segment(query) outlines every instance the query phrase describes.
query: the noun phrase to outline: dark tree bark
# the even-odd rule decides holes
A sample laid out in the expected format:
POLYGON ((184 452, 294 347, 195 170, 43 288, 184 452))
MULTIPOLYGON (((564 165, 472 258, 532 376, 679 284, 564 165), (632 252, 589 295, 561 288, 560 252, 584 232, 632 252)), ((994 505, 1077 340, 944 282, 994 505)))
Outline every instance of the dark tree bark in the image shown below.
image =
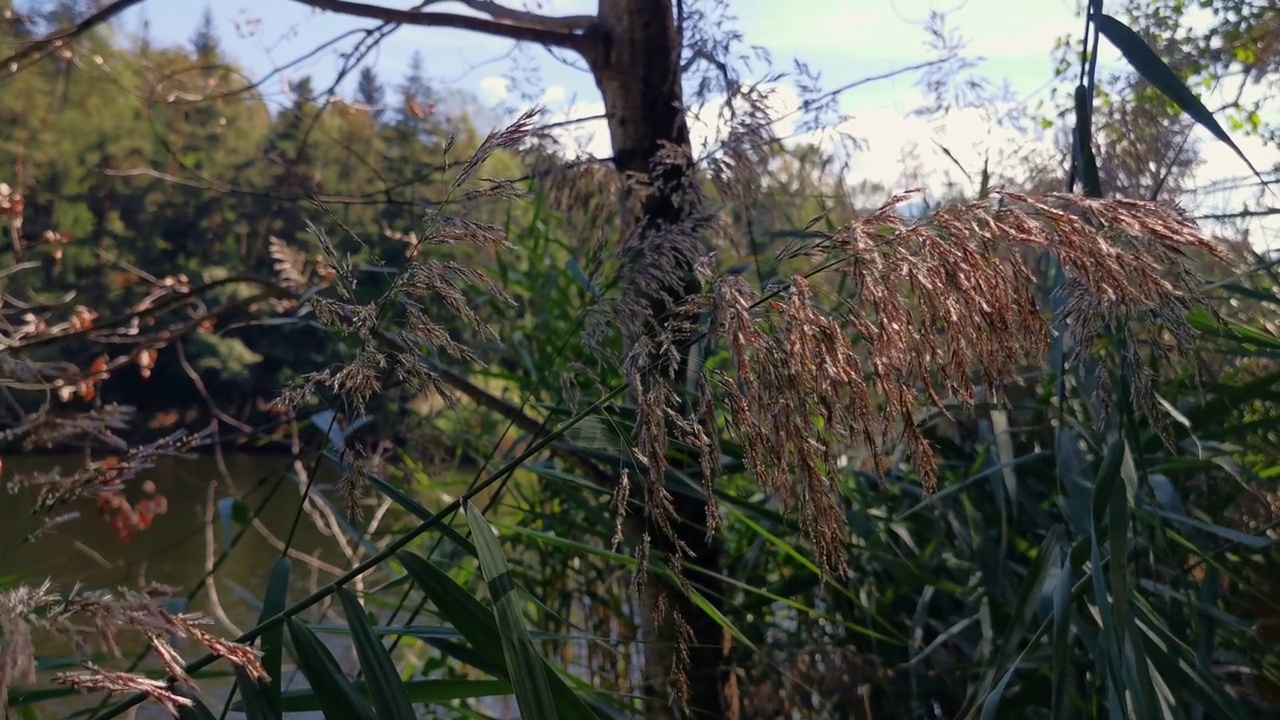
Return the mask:
MULTIPOLYGON (((665 229, 687 224, 703 211, 682 189, 692 182, 691 145, 683 98, 680 37, 671 0, 602 0, 593 46, 584 53, 603 98, 614 152, 614 165, 619 172, 640 179, 639 217, 625 218, 624 229, 652 234, 653 240, 660 243, 665 229), (654 162, 664 154, 677 161, 654 162)), ((689 712, 696 718, 728 718, 724 693, 727 649, 724 629, 684 593, 650 587, 650 616, 660 593, 666 592, 673 614, 688 623, 691 633, 688 651, 689 712)), ((686 494, 672 492, 676 512, 675 535, 693 555, 686 562, 688 580, 718 609, 723 611, 724 584, 714 579, 722 572, 722 551, 718 538, 706 536, 707 502, 686 494)), ((648 714, 652 717, 666 716, 667 685, 665 681, 673 666, 676 629, 669 621, 660 623, 647 616, 646 634, 659 641, 646 647, 648 714)), ((681 267, 686 283, 672 295, 652 299, 652 317, 661 319, 680 296, 698 291, 691 267, 681 267)), ((671 381, 673 373, 660 366, 651 373, 652 379, 671 381)), ((657 528, 649 531, 664 551, 674 550, 657 528)))

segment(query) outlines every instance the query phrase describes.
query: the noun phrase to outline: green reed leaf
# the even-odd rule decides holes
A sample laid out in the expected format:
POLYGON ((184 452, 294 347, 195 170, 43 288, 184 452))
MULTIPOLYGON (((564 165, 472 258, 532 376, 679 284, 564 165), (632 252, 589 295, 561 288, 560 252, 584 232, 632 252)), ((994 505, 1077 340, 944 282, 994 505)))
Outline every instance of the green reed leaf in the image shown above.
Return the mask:
POLYGON ((507 666, 522 717, 526 720, 552 720, 556 717, 555 706, 544 669, 544 662, 532 640, 522 612, 520 596, 496 535, 479 509, 472 503, 466 503, 466 512, 471 535, 479 553, 480 565, 486 580, 496 616, 507 666))
POLYGON ((336 593, 341 604, 350 629, 353 642, 369 687, 372 700, 380 720, 417 720, 402 679, 389 653, 375 633, 361 603, 351 591, 345 588, 339 588, 336 593))
POLYGON ((321 712, 327 720, 375 720, 373 712, 353 684, 346 676, 328 648, 302 623, 294 618, 288 618, 287 625, 301 671, 320 700, 321 712))

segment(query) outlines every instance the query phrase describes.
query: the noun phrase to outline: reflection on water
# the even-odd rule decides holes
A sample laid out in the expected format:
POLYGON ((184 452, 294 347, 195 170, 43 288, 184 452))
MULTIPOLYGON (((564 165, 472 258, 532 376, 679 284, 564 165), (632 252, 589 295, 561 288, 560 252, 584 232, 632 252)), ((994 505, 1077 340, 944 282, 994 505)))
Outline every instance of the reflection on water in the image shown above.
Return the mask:
MULTIPOLYGON (((80 515, 30 543, 22 541, 40 524, 32 514, 36 492, 31 488, 4 497, 0 505, 0 584, 39 583, 49 578, 64 593, 78 582, 89 588, 137 587, 150 582, 177 587, 182 595, 199 589, 186 609, 214 615, 203 581, 206 566, 244 527, 245 510, 256 511, 261 522, 275 537, 271 539, 252 527, 244 532, 219 567, 214 588, 226 620, 242 629, 253 626, 259 614, 258 603, 279 550, 272 542, 284 539, 299 507, 301 491, 289 457, 231 455, 220 465, 213 457, 183 460, 162 458, 154 469, 141 473, 128 491, 132 500, 142 497, 136 487, 149 480, 168 501, 167 513, 156 517, 149 528, 124 544, 92 501, 79 501, 68 509, 80 515), (218 498, 224 511, 231 508, 229 497, 244 502, 235 513, 218 513, 218 498), (215 483, 213 510, 208 503, 211 483, 215 483)), ((323 563, 341 568, 346 564, 333 539, 304 517, 295 536, 294 547, 323 563)), ((5 456, 3 481, 24 473, 60 470, 69 473, 81 467, 82 457, 5 456)), ((295 559, 292 599, 332 578, 324 569, 295 559)), ((94 703, 75 696, 41 704, 38 718, 63 718, 94 703)), ((205 680, 200 686, 210 706, 220 710, 229 683, 224 680, 205 680)), ((70 655, 73 648, 36 639, 42 655, 70 655)), ((178 649, 191 660, 203 654, 200 648, 180 643, 178 649)), ((160 708, 146 706, 137 717, 168 717, 160 708)), ((210 629, 225 637, 234 633, 220 622, 210 629)), ((332 483, 333 477, 322 470, 316 484, 332 483)), ((122 648, 130 660, 140 646, 122 648)))

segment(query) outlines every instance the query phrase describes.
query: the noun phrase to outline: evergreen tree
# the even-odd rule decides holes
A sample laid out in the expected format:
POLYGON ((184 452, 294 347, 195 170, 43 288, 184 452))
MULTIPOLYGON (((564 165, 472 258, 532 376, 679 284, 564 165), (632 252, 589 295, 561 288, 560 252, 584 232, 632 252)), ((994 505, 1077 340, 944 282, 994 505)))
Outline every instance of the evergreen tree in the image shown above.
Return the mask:
POLYGON ((423 121, 433 115, 435 102, 434 93, 425 77, 423 56, 420 51, 415 51, 410 59, 409 72, 401 87, 401 98, 400 119, 402 123, 421 128, 427 125, 423 121))
POLYGON ((381 84, 374 70, 366 65, 360 72, 356 92, 356 101, 368 107, 371 115, 376 121, 380 121, 384 113, 385 90, 381 84))
POLYGON ((217 34, 211 9, 207 5, 199 24, 190 41, 191 45, 197 56, 202 61, 208 61, 220 56, 220 42, 217 34))
POLYGON ((309 76, 304 76, 291 84, 291 90, 294 100, 294 110, 297 111, 313 103, 315 99, 315 93, 312 78, 309 76))

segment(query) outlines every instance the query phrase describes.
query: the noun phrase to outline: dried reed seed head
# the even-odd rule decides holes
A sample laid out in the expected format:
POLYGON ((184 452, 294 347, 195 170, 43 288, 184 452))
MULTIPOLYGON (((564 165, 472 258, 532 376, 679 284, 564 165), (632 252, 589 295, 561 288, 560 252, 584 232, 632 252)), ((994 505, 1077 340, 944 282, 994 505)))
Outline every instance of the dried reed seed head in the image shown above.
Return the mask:
MULTIPOLYGON (((476 357, 466 345, 453 338, 443 324, 432 319, 417 298, 431 297, 484 337, 496 339, 496 334, 472 309, 465 289, 476 286, 490 296, 513 305, 513 300, 484 273, 455 261, 422 257, 423 247, 462 244, 495 251, 510 247, 503 228, 434 212, 426 214, 423 234, 399 234, 409 245, 409 261, 382 295, 370 303, 357 303, 348 290, 356 285, 350 264, 319 229, 311 227, 327 260, 342 281, 336 285, 339 300, 315 295, 307 300, 319 323, 362 340, 356 356, 347 364, 307 374, 300 385, 285 389, 278 402, 282 408, 295 409, 313 398, 319 388, 329 388, 360 413, 374 395, 380 392, 389 374, 421 392, 433 392, 451 404, 457 402, 436 376, 424 367, 413 350, 424 343, 461 360, 476 361, 476 357)), ((536 109, 522 115, 511 126, 490 134, 461 168, 454 184, 457 190, 495 150, 516 147, 528 137, 537 113, 536 109)), ((296 260, 280 242, 273 246, 282 280, 297 279, 296 260)), ((489 189, 502 196, 516 196, 514 186, 495 183, 489 189)))
POLYGON ((411 233, 404 238, 411 244, 406 252, 409 259, 416 259, 425 247, 464 245, 487 250, 498 250, 511 248, 504 228, 493 224, 481 223, 431 209, 422 216, 424 225, 421 234, 411 233))
POLYGON ((350 402, 357 413, 363 413, 369 399, 381 390, 383 373, 388 365, 388 357, 380 351, 365 345, 350 364, 340 368, 333 375, 329 385, 335 392, 350 402))
POLYGON ((530 198, 529 192, 517 186, 512 180, 497 178, 479 178, 483 182, 487 184, 483 187, 469 190, 458 198, 459 203, 465 205, 475 201, 489 199, 522 200, 530 198))
MULTIPOLYGON (((723 397, 731 430, 743 444, 748 470, 787 507, 795 507, 825 569, 838 573, 845 569, 838 479, 845 455, 861 445, 883 473, 880 458, 887 445, 901 443, 927 490, 936 486, 937 460, 917 421, 925 405, 947 413, 949 398, 971 405, 980 391, 1000 402, 1004 386, 1020 382, 1023 370, 1042 361, 1053 334, 1036 296, 1025 250, 1054 252, 1068 273, 1062 317, 1079 363, 1106 327, 1135 324, 1155 326, 1165 340, 1155 350, 1187 351, 1193 337, 1184 315, 1196 300, 1197 268, 1191 250, 1223 260, 1224 252, 1197 231, 1177 209, 1136 201, 1099 201, 1062 195, 1033 198, 1008 192, 995 201, 952 206, 910 223, 895 211, 911 194, 905 192, 814 245, 789 249, 790 257, 811 256, 817 261, 811 275, 794 277, 783 297, 765 299, 736 275, 721 276, 710 289, 708 335, 729 350, 730 368, 725 374, 710 373, 698 382, 703 406, 714 406, 708 395, 723 397), (852 294, 818 301, 822 274, 836 272, 852 280, 852 294)), ((652 333, 634 342, 625 365, 642 414, 635 445, 652 475, 661 472, 669 425, 680 427, 679 419, 664 412, 673 399, 664 378, 648 378, 637 368, 672 349, 655 343, 652 333)), ((1135 410, 1153 416, 1155 375, 1140 360, 1135 343, 1127 342, 1124 353, 1135 372, 1135 410)), ((657 243, 655 266, 669 269, 679 243, 661 243, 657 243)), ((671 521, 662 502, 652 503, 656 526, 667 534, 671 521)), ((686 442, 707 450, 711 436, 686 433, 686 442)), ((647 496, 662 498, 652 486, 647 496)))
MULTIPOLYGON (((702 239, 708 218, 701 217, 655 230, 638 227, 621 243, 619 253, 622 258, 620 292, 611 310, 629 346, 642 336, 666 335, 668 339, 688 336, 687 327, 681 332, 680 324, 688 324, 691 307, 681 307, 683 301, 698 294, 701 288, 694 273, 699 260, 707 254, 702 239)), ((680 349, 673 350, 678 358, 680 349)), ((664 354, 671 350, 662 347, 664 354)))
POLYGON ((611 200, 621 197, 623 186, 623 177, 612 166, 595 161, 566 163, 557 157, 536 159, 533 175, 543 181, 538 187, 549 207, 564 214, 564 222, 571 225, 580 221, 602 221, 606 218, 612 220, 617 213, 617 207, 611 200), (578 217, 585 208, 589 211, 586 218, 578 217))
POLYGON ((273 267, 278 279, 283 286, 293 290, 301 290, 309 284, 309 279, 307 269, 308 259, 305 253, 292 247, 284 240, 275 236, 269 236, 268 241, 269 256, 274 260, 273 267))
POLYGON ((533 107, 523 113, 512 123, 506 127, 489 133, 459 171, 453 185, 455 189, 459 188, 469 180, 472 174, 497 150, 514 148, 524 143, 536 130, 535 122, 543 109, 539 107, 533 107))
POLYGON ((74 441, 97 440, 108 446, 122 451, 127 449, 127 443, 116 434, 130 425, 135 413, 135 408, 112 403, 82 411, 71 413, 48 410, 0 433, 0 441, 9 441, 21 438, 24 451, 47 448, 74 441))
POLYGON ((53 679, 54 683, 65 685, 82 692, 106 691, 112 693, 141 693, 159 704, 174 717, 178 717, 182 709, 191 707, 195 704, 191 699, 178 694, 170 689, 168 682, 130 673, 105 670, 92 663, 86 663, 84 671, 57 673, 53 679))
POLYGON ((629 469, 623 468, 620 474, 613 493, 611 504, 615 517, 615 525, 611 548, 611 552, 616 552, 624 537, 624 523, 627 512, 627 508, 630 497, 631 485, 629 469))
POLYGON ((779 141, 773 130, 774 113, 770 105, 771 91, 758 85, 739 88, 723 106, 721 120, 726 121, 723 139, 717 145, 719 152, 707 159, 707 169, 718 192, 734 207, 746 208, 752 206, 758 199, 767 179, 774 151, 779 141))
POLYGON ((424 365, 419 357, 410 353, 404 353, 397 356, 396 371, 398 378, 414 390, 420 393, 429 393, 441 399, 451 408, 459 407, 459 400, 439 376, 424 365))
POLYGON ((30 684, 35 682, 36 674, 35 652, 31 635, 31 618, 37 609, 57 602, 60 598, 49 581, 37 586, 20 586, 0 593, 0 706, 8 707, 8 691, 12 684, 30 684))
POLYGON ((338 493, 349 516, 353 519, 360 519, 361 515, 359 502, 362 497, 362 491, 365 484, 363 468, 359 466, 360 458, 356 457, 352 464, 343 470, 338 485, 338 493))
MULTIPOLYGON (((32 513, 42 513, 79 499, 104 497, 122 491, 140 472, 153 468, 160 458, 189 458, 193 447, 209 440, 212 436, 212 427, 195 433, 179 431, 148 444, 126 449, 121 455, 89 463, 70 475, 64 475, 59 471, 24 473, 15 475, 6 482, 6 490, 13 494, 25 488, 38 488, 38 494, 32 513)), ((47 439, 48 434, 36 434, 47 439)), ((92 416, 92 411, 84 414, 92 416)), ((77 436, 69 433, 67 437, 77 436)))
MULTIPOLYGON (((73 641, 83 652, 87 652, 90 641, 95 640, 114 657, 122 656, 117 637, 123 631, 141 632, 169 672, 181 683, 191 685, 181 657, 169 642, 169 637, 189 637, 204 645, 209 651, 243 669, 253 677, 261 679, 267 677, 256 651, 247 646, 214 637, 202 628, 210 620, 197 613, 170 613, 158 600, 173 595, 174 589, 161 586, 150 586, 141 590, 121 588, 116 591, 83 591, 77 586, 64 598, 47 581, 39 586, 21 586, 0 593, 0 704, 7 705, 7 693, 12 683, 34 683, 34 648, 31 641, 32 629, 44 630, 73 641)), ((184 699, 172 693, 167 683, 127 673, 104 670, 90 663, 83 671, 57 674, 52 681, 84 691, 143 692, 172 712, 184 704, 184 699)))

